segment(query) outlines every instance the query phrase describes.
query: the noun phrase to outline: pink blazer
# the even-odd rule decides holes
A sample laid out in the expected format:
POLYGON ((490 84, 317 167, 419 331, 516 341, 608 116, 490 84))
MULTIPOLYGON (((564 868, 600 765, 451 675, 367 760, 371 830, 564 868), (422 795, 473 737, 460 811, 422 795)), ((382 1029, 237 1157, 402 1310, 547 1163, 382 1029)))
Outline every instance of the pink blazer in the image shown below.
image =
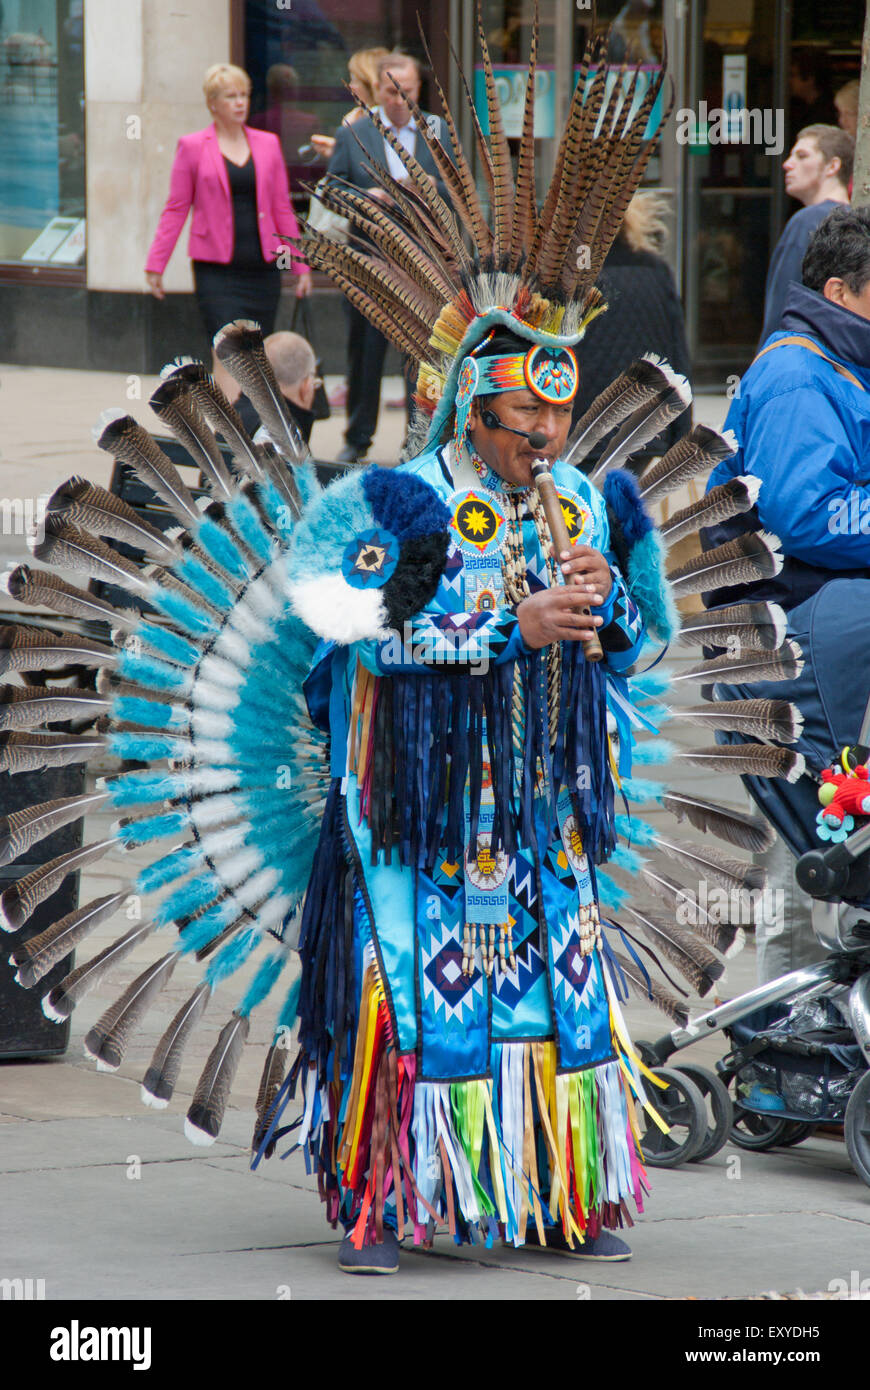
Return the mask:
MULTIPOLYGON (((193 213, 188 249, 191 258, 228 264, 232 259, 234 234, 230 185, 214 124, 179 139, 170 181, 170 191, 146 260, 146 272, 163 274, 192 205, 193 213)), ((272 133, 244 126, 254 164, 260 239, 265 261, 275 260, 286 238, 299 237, 299 227, 290 202, 287 172, 278 138, 272 133)), ((308 269, 299 259, 291 267, 297 275, 308 269)))

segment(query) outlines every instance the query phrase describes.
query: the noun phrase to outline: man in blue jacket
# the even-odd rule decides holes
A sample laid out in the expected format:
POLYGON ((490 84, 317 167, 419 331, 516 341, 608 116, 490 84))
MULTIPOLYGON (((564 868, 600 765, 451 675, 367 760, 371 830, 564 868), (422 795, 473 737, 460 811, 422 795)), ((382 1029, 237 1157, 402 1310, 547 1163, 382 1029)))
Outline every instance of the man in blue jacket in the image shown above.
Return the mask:
MULTIPOLYGON (((710 608, 751 598, 777 601, 790 615, 790 629, 801 627, 801 612, 795 611, 830 581, 853 578, 870 579, 870 208, 836 208, 813 234, 802 266, 803 285, 791 285, 780 330, 773 333, 743 379, 725 424, 737 435, 738 451, 710 475, 708 489, 734 476, 751 474, 763 482, 754 513, 720 527, 706 529, 705 546, 716 545, 745 529, 769 529, 781 539, 784 564, 779 575, 756 583, 720 589, 707 596, 710 608)), ((809 922, 809 903, 793 885, 794 856, 778 841, 765 860, 772 880, 786 891, 785 921, 759 932, 759 974, 769 980, 819 955, 809 922)), ((723 698, 774 697, 777 688, 767 684, 756 687, 716 687, 723 698)), ((859 700, 846 721, 854 721, 856 738, 862 710, 859 700)), ((764 804, 766 791, 747 779, 748 790, 764 804)), ((846 666, 852 658, 845 642, 837 647, 846 666)), ((866 672, 865 695, 870 692, 870 672, 866 672)))

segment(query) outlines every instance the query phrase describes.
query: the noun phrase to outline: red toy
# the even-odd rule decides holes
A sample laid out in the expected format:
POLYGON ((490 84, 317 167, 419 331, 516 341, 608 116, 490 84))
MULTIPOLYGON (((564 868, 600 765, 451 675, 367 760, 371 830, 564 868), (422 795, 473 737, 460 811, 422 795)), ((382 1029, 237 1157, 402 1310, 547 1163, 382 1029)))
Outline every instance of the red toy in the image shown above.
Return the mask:
POLYGON ((861 764, 848 774, 827 769, 821 773, 822 783, 818 795, 824 809, 819 818, 832 827, 839 827, 848 813, 854 816, 870 815, 870 783, 868 779, 868 766, 861 764))

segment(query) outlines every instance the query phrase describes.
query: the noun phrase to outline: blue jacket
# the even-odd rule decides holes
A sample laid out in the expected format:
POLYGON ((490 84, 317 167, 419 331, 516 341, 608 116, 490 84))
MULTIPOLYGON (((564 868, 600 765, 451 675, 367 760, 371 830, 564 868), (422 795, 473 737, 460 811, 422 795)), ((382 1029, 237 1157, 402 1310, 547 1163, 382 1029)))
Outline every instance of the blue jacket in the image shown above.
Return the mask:
POLYGON ((757 506, 752 512, 702 532, 705 550, 747 530, 768 529, 780 538, 786 562, 780 575, 770 580, 715 591, 704 598, 709 608, 746 598, 773 599, 788 610, 807 599, 831 578, 870 577, 870 322, 802 285, 791 285, 780 330, 768 342, 796 334, 813 338, 827 355, 846 366, 867 389, 863 390, 840 375, 832 364, 803 346, 786 346, 769 352, 752 364, 742 380, 725 425, 736 434, 739 451, 712 471, 707 490, 737 475, 752 475, 763 480, 757 506))

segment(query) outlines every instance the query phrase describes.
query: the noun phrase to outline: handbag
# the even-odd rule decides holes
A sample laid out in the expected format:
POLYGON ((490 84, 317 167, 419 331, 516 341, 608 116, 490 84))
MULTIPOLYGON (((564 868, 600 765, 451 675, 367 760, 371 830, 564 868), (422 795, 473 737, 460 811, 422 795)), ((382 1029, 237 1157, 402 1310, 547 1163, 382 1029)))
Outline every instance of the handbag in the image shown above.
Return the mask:
POLYGON ((337 242, 346 244, 349 239, 349 222, 347 218, 333 212, 324 205, 317 196, 317 190, 325 182, 321 180, 311 195, 308 214, 306 220, 307 224, 323 235, 337 242))
POLYGON ((315 389, 311 407, 311 411, 314 421, 324 420, 330 417, 331 409, 323 380, 322 362, 317 354, 314 342, 313 321, 308 298, 296 298, 291 321, 291 331, 297 332, 307 340, 315 353, 315 374, 320 383, 315 389))

